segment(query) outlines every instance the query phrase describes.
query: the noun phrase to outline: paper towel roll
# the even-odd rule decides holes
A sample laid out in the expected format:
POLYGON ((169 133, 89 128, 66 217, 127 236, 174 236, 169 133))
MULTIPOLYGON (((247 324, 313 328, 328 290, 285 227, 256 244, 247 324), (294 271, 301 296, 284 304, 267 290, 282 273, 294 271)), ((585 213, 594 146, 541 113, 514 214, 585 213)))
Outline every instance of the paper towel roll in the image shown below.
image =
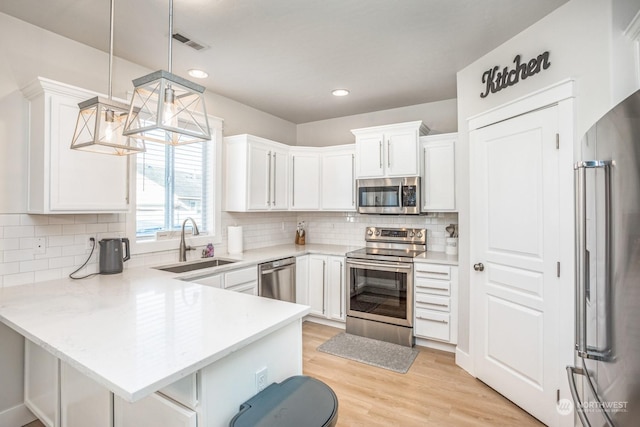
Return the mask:
POLYGON ((227 252, 230 254, 239 254, 243 252, 243 230, 242 226, 228 226, 228 239, 227 252))

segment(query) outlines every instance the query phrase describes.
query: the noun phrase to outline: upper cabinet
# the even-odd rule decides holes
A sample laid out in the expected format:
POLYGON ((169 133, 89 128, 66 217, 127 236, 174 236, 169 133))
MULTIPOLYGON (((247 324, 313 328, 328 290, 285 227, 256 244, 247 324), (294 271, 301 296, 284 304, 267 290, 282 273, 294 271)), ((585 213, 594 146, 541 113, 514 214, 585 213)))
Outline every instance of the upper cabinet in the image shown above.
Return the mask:
POLYGON ((457 133, 452 133, 420 137, 420 145, 422 149, 423 162, 422 183, 423 192, 422 197, 423 202, 422 211, 450 211, 456 209, 455 196, 455 143, 457 139, 457 133))
POLYGON ((318 210, 320 207, 320 173, 321 157, 318 149, 303 147, 296 149, 292 148, 290 152, 291 170, 291 210, 318 210))
POLYGON ((128 179, 128 157, 110 156, 70 149, 79 111, 78 103, 98 95, 97 94, 42 78, 39 78, 21 91, 29 102, 28 180, 27 212, 36 214, 128 212, 129 208, 128 179))
POLYGON ((429 132, 428 127, 419 121, 380 126, 351 130, 356 138, 356 178, 369 178, 415 176, 420 176, 419 138, 429 132))
POLYGON ((335 146, 326 148, 323 152, 322 157, 321 205, 323 210, 346 211, 355 211, 356 207, 355 182, 355 149, 354 145, 345 145, 343 146, 335 146))
POLYGON ((244 211, 286 210, 289 208, 289 175, 288 171, 289 159, 289 151, 286 145, 255 136, 245 134, 224 138, 226 173, 225 177, 226 185, 226 211, 244 211))

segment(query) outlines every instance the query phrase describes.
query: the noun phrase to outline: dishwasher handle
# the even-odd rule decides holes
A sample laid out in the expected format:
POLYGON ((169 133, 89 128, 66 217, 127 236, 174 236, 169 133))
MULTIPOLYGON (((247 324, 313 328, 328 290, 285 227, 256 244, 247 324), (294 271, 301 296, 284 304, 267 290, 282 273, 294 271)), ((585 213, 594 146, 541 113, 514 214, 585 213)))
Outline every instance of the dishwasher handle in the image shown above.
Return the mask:
POLYGON ((276 269, 281 269, 291 265, 295 265, 296 261, 295 257, 289 257, 291 258, 286 258, 272 261, 265 263, 259 265, 259 270, 260 274, 270 273, 268 272, 276 271, 276 269))
POLYGON ((284 270, 291 267, 292 264, 288 264, 286 265, 274 268, 268 269, 261 269, 260 272, 261 275, 271 274, 271 273, 279 271, 284 270))

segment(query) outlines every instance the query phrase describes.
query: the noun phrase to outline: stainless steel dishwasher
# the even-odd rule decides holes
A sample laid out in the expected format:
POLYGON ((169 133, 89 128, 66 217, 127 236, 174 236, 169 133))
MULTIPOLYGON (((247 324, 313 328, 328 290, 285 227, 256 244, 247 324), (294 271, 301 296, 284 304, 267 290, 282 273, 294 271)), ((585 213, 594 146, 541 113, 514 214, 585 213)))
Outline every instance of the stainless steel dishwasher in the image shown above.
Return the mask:
POLYGON ((290 302, 295 302, 296 296, 295 288, 296 286, 296 263, 295 256, 266 263, 259 264, 258 269, 258 291, 260 296, 290 302))

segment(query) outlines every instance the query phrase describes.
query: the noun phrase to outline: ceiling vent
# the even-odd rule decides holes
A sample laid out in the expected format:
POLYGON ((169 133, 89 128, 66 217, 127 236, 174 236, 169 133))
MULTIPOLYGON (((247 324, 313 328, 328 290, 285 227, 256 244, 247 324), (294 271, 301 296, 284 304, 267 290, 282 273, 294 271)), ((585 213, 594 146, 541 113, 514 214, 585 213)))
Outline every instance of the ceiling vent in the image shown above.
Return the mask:
POLYGON ((185 45, 197 51, 207 50, 209 46, 194 40, 190 37, 181 32, 175 32, 172 37, 176 40, 185 45))

